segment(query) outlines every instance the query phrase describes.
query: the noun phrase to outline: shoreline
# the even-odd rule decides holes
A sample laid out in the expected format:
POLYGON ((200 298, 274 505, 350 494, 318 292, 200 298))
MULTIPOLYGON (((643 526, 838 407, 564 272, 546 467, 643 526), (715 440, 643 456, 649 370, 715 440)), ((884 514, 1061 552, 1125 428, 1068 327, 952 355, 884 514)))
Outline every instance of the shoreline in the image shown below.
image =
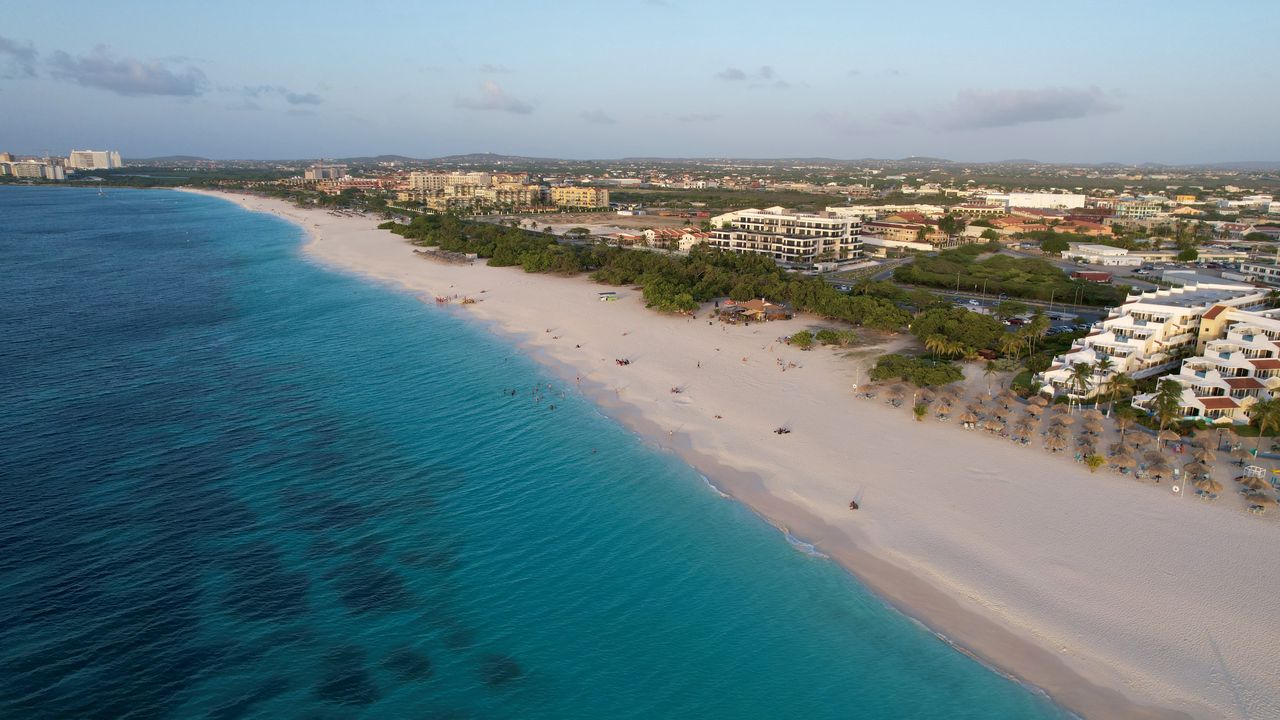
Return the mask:
POLYGON ((1213 593, 1211 584, 1177 595, 1186 578, 1147 584, 1172 568, 1143 556, 1151 542, 1125 547, 1126 502, 1151 540, 1191 545, 1198 530, 1216 539, 1187 562, 1221 562, 1224 579, 1254 586, 1224 599, 1213 612, 1238 615, 1236 624, 1258 623, 1280 609, 1263 588, 1280 586, 1279 564, 1262 552, 1279 546, 1276 522, 1241 518, 1223 509, 1155 495, 1156 490, 1097 475, 1068 460, 934 423, 916 423, 907 412, 852 398, 847 388, 858 372, 849 361, 825 349, 807 353, 771 345, 769 339, 815 324, 806 317, 758 328, 722 328, 651 313, 628 290, 620 303, 594 303, 595 284, 582 278, 530 276, 517 269, 441 265, 412 254, 407 240, 376 228, 372 218, 328 216, 324 210, 297 209, 281 201, 232 193, 186 190, 235 202, 248 210, 275 214, 304 228, 309 238, 301 249, 310 260, 422 294, 450 294, 445 287, 484 299, 465 310, 567 381, 582 378, 583 394, 606 414, 660 449, 675 453, 717 488, 800 542, 811 543, 889 604, 958 649, 1084 717, 1246 717, 1280 708, 1280 681, 1274 669, 1254 666, 1280 634, 1261 630, 1249 640, 1230 633, 1228 653, 1245 655, 1244 666, 1212 668, 1224 623, 1205 617, 1191 627, 1209 639, 1180 645, 1159 633, 1163 618, 1149 619, 1140 631, 1125 630, 1135 611, 1158 607, 1131 595, 1152 592, 1193 607, 1213 593), (1095 520, 1074 538, 1038 529, 1084 504, 1071 520, 1095 520), (1114 549, 1125 560, 1119 567, 1094 567, 1078 555, 1114 549), (793 372, 776 374, 768 361, 778 355, 801 364, 793 372), (850 494, 866 492, 870 501, 857 515, 844 508, 850 494), (797 426, 795 435, 776 439, 766 430, 780 423, 797 426), (666 393, 690 375, 701 378, 680 396, 666 393), (611 356, 637 358, 637 368, 612 368, 611 356), (1109 587, 1111 597, 1083 598, 1096 582, 1109 587), (1151 512, 1154 508, 1195 520, 1189 526, 1151 512), (584 303, 575 317, 564 318, 565 302, 584 303), (1018 546, 1034 558, 1013 557, 1003 545, 1018 546), (1240 674, 1249 674, 1245 700, 1240 700, 1240 674), (1215 554, 1233 549, 1238 557, 1216 561, 1215 554), (729 353, 710 354, 715 343, 729 348, 729 353), (712 405, 730 419, 708 417, 712 405), (847 421, 847 435, 832 426, 847 421))

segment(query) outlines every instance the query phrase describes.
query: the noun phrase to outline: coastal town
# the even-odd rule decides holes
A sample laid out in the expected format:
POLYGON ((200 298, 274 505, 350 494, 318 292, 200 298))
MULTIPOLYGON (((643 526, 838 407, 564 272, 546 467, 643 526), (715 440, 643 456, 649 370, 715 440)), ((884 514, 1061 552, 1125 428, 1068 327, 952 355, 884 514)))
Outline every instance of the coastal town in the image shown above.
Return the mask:
POLYGON ((802 718, 1280 720, 1280 146, 1272 55, 1280 3, 950 3, 452 3, 207 3, 167 7, 70 1, 7 6, 0 36, 0 89, 8 111, 0 137, 0 478, 0 718, 492 717, 537 720, 802 718))

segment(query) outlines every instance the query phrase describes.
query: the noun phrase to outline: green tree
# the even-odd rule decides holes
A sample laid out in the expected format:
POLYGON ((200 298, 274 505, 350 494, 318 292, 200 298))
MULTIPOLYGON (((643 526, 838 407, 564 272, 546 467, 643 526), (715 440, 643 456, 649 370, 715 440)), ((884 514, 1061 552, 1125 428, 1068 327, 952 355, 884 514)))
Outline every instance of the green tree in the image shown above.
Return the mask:
POLYGON ((993 360, 988 360, 984 367, 984 377, 986 380, 989 398, 993 395, 992 381, 992 377, 999 373, 999 367, 993 360))
POLYGON ((980 238, 989 242, 998 242, 1001 236, 993 229, 989 228, 984 230, 979 236, 980 238))
POLYGON ((1002 320, 1007 320, 1025 314, 1030 309, 1027 304, 1014 300, 1004 300, 997 305, 995 311, 997 316, 1002 320))
POLYGON ((790 336, 789 340, 791 344, 796 346, 803 350, 807 350, 811 348, 815 340, 813 333, 807 330, 802 330, 790 336))
POLYGON ((1093 370, 1095 377, 1095 384, 1100 396, 1107 393, 1109 379, 1108 374, 1115 368, 1115 364, 1107 355, 1096 359, 1093 365, 1093 370))
POLYGON ((1177 254, 1176 259, 1181 262, 1192 262, 1198 259, 1198 250, 1193 247, 1188 247, 1183 249, 1177 254))
POLYGON ((1136 386, 1136 381, 1133 377, 1126 373, 1121 372, 1115 374, 1109 381, 1108 386, 1110 393, 1110 400, 1107 413, 1109 416, 1114 408, 1117 397, 1131 395, 1136 386))
POLYGON ((1041 241, 1040 247, 1043 252, 1048 253, 1060 253, 1069 249, 1068 241, 1064 238, 1055 236, 1041 241))
POLYGON ((1093 474, 1098 468, 1106 464, 1106 460, 1101 454, 1093 453, 1084 458, 1085 463, 1093 474))
POLYGON ((1093 366, 1086 362, 1077 362, 1071 365, 1070 374, 1068 380, 1074 394, 1084 397, 1092 387, 1093 366))
POLYGON ((915 418, 918 422, 922 422, 928 413, 928 406, 923 403, 918 403, 913 406, 912 412, 915 418))
POLYGON ((1016 333, 1008 333, 1000 338, 998 349, 1002 356, 1011 357, 1016 361, 1020 358, 1022 349, 1026 343, 1024 337, 1016 333))
POLYGON ((1127 430, 1132 426, 1136 419, 1136 414, 1132 407, 1123 407, 1115 410, 1115 423, 1120 432, 1120 440, 1123 441, 1127 430))
POLYGON ((1165 378, 1159 382, 1152 404, 1153 409, 1160 422, 1159 431, 1163 432, 1171 422, 1181 414, 1181 398, 1183 389, 1180 383, 1170 378, 1165 378))
POLYGON ((1262 435, 1280 428, 1280 398, 1259 401, 1251 406, 1247 411, 1252 423, 1257 425, 1259 429, 1258 442, 1254 452, 1255 458, 1260 448, 1262 435))

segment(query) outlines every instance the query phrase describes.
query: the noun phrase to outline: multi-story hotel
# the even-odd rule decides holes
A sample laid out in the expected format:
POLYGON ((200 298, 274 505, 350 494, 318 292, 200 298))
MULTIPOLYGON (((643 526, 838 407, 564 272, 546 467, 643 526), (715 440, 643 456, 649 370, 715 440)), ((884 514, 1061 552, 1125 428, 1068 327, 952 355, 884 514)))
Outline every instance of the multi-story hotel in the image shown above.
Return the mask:
MULTIPOLYGON (((1280 320, 1276 316, 1280 311, 1251 312, 1224 305, 1215 305, 1202 316, 1198 355, 1183 360, 1179 372, 1172 376, 1182 387, 1181 410, 1184 417, 1206 418, 1217 421, 1248 422, 1247 409, 1258 400, 1267 399, 1280 387, 1280 320)), ((1134 405, 1150 410, 1155 393, 1135 396, 1134 405)))
POLYGON ((553 204, 559 207, 586 209, 594 209, 607 208, 609 204, 609 191, 603 188, 572 186, 562 186, 550 188, 550 196, 553 204))
POLYGON ((120 155, 118 151, 71 150, 67 163, 68 168, 79 170, 115 169, 123 166, 120 155))
POLYGON ((1129 295, 1122 306, 1114 308, 1066 353, 1055 358, 1050 368, 1040 375, 1044 391, 1080 399, 1090 397, 1105 389, 1114 374, 1124 373, 1136 379, 1152 376, 1178 368, 1184 358, 1195 354, 1205 339, 1215 338, 1212 325, 1206 325, 1207 333, 1201 334, 1204 317, 1220 311, 1215 308, 1250 310, 1260 309, 1266 304, 1267 292, 1252 286, 1229 282, 1204 280, 1179 287, 1129 295), (1103 358, 1109 359, 1113 366, 1106 374, 1096 373, 1090 376, 1090 387, 1082 391, 1071 382, 1073 365, 1084 362, 1093 368, 1103 358))
POLYGON ((790 213, 780 206, 763 209, 748 209, 720 215, 711 220, 712 230, 709 242, 712 247, 739 253, 751 253, 767 255, 779 263, 810 264, 820 261, 852 259, 863 256, 860 235, 862 223, 858 218, 836 217, 829 214, 790 213))
POLYGON ((304 180, 309 181, 338 180, 345 176, 347 172, 347 166, 343 165, 336 165, 316 164, 307 168, 304 173, 304 180))

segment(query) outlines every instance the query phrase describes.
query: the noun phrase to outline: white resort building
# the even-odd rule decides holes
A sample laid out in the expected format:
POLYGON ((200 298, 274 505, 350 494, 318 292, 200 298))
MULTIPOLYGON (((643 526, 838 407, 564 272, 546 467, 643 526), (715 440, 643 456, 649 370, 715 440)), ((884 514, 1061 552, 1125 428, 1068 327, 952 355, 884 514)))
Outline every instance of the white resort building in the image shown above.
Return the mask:
POLYGON ((1105 390, 1111 378, 1121 372, 1138 380, 1178 368, 1184 359, 1200 352, 1206 342, 1222 336, 1224 325, 1215 320, 1227 310, 1258 310, 1265 305, 1268 294, 1266 290, 1228 281, 1202 281, 1177 288, 1130 294, 1121 306, 1114 308, 1066 353, 1055 358, 1050 367, 1038 377, 1043 385, 1042 392, 1085 399, 1105 390), (1113 364, 1105 374, 1094 371, 1089 375, 1089 388, 1078 388, 1073 381, 1073 367, 1080 362, 1093 367, 1104 357, 1113 364))
MULTIPOLYGON (((1276 317, 1280 311, 1251 312, 1217 304, 1203 315, 1201 326, 1201 346, 1196 356, 1183 360, 1179 372, 1170 377, 1182 386, 1181 408, 1184 417, 1210 419, 1216 422, 1248 422, 1247 409, 1258 400, 1269 399, 1280 383, 1280 320, 1276 317)), ((1154 397, 1153 393, 1136 396, 1133 404, 1148 410, 1154 397)))
POLYGON ((780 263, 810 265, 818 261, 854 259, 862 256, 861 230, 862 221, 855 217, 837 217, 830 213, 818 214, 789 212, 780 206, 763 209, 746 209, 717 216, 711 219, 712 230, 709 242, 710 246, 737 253, 750 253, 767 255, 780 263))

